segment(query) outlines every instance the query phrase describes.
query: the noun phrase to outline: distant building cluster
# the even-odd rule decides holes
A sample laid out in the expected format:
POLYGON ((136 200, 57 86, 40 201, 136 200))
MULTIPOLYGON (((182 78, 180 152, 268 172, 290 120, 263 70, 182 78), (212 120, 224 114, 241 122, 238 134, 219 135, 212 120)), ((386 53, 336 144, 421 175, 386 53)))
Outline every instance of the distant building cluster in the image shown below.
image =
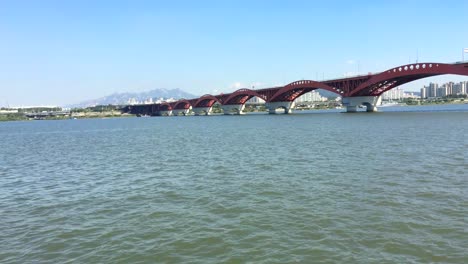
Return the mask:
POLYGON ((247 104, 264 104, 265 102, 266 101, 261 98, 257 97, 253 97, 249 99, 246 103, 247 104))
POLYGON ((177 101, 176 99, 172 98, 168 98, 166 99, 161 97, 155 100, 153 98, 149 98, 145 100, 139 100, 136 98, 130 98, 127 100, 127 104, 130 105, 150 104, 158 104, 164 102, 173 102, 177 101))
POLYGON ((382 96, 382 100, 387 101, 397 101, 410 98, 418 98, 418 96, 411 92, 406 92, 401 89, 402 88, 397 87, 397 88, 392 89, 383 93, 382 96))
POLYGON ((296 103, 311 102, 323 102, 328 101, 328 98, 326 97, 321 96, 318 92, 314 90, 301 96, 296 99, 296 103))
POLYGON ((16 108, 3 108, 1 109, 0 110, 0 114, 5 114, 18 113, 18 109, 16 108))
POLYGON ((440 86, 439 85, 438 83, 430 83, 429 86, 424 86, 421 90, 421 98, 423 99, 440 97, 451 96, 466 95, 467 91, 468 81, 464 81, 466 82, 462 82, 456 83, 452 82, 446 83, 440 86))
MULTIPOLYGON (((297 103, 312 102, 324 102, 328 100, 328 98, 324 97, 323 97, 316 91, 311 91, 297 98, 295 102, 297 103)), ((246 102, 248 104, 262 104, 266 102, 262 99, 257 97, 253 97, 246 102)))

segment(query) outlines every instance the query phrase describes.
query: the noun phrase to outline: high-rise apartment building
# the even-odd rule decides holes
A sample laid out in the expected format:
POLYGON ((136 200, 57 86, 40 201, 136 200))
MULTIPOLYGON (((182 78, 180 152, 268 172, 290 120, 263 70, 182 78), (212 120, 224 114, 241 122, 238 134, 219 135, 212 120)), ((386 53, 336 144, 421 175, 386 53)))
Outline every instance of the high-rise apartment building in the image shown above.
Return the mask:
POLYGON ((448 95, 448 89, 447 85, 442 85, 442 86, 437 88, 436 91, 436 96, 434 97, 443 97, 448 95))
POLYGON ((438 85, 437 83, 433 83, 431 82, 427 88, 427 98, 437 97, 437 91, 438 85))
POLYGON ((296 99, 296 103, 309 102, 315 102, 326 101, 326 98, 322 97, 317 91, 312 91, 310 92, 305 94, 301 96, 296 99))
POLYGON ((420 93, 421 100, 422 99, 426 99, 427 97, 427 89, 428 88, 425 87, 421 88, 420 93))
POLYGON ((457 83, 453 84, 452 89, 452 95, 460 95, 467 94, 467 91, 466 86, 468 82, 459 82, 461 83, 457 83))
POLYGON ((390 101, 395 100, 400 100, 404 98, 405 98, 405 96, 404 92, 401 88, 397 87, 397 88, 392 89, 383 93, 382 96, 382 100, 386 100, 390 101))

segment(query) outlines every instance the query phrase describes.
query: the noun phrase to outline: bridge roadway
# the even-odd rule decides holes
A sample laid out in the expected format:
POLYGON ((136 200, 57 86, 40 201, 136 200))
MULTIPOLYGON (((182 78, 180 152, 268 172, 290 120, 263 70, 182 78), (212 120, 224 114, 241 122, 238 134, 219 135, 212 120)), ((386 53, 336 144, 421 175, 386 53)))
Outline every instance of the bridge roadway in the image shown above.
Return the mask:
POLYGON ((242 114, 246 102, 254 96, 264 100, 269 113, 274 114, 276 110, 282 108, 286 114, 290 114, 295 105, 294 100, 304 94, 317 89, 323 89, 337 94, 342 97, 342 102, 348 112, 356 112, 358 107, 362 105, 366 106, 367 113, 376 111, 379 104, 381 94, 398 86, 420 79, 445 74, 468 75, 468 62, 448 63, 430 63, 418 63, 403 65, 378 73, 324 81, 302 80, 296 81, 284 86, 254 90, 244 88, 228 94, 212 95, 208 94, 192 99, 183 99, 173 102, 164 102, 159 104, 129 105, 125 106, 122 111, 130 114, 156 116, 187 115, 191 110, 197 115, 209 115, 215 103, 219 103, 225 114, 242 114))
POLYGON ((45 111, 43 112, 38 112, 34 113, 34 112, 29 113, 25 113, 24 115, 29 118, 38 119, 44 119, 48 117, 65 116, 69 116, 71 112, 67 111, 45 111))

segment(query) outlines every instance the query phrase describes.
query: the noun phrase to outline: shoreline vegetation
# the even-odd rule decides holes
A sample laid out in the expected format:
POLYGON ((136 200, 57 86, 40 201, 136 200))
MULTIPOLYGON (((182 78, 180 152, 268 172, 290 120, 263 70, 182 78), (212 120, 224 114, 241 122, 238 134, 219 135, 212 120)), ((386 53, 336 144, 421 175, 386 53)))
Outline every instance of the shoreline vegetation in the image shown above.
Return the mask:
POLYGON ((65 110, 59 107, 44 107, 22 108, 0 108, 0 121, 17 121, 40 120, 55 120, 78 119, 101 118, 129 117, 134 115, 123 113, 121 111, 122 106, 116 105, 108 105, 104 106, 99 106, 83 108, 76 108, 68 110, 65 110))
MULTIPOLYGON (((104 106, 99 106, 83 108, 77 108, 65 111, 61 108, 57 107, 17 108, 0 108, 0 122, 5 121, 17 121, 40 120, 55 120, 78 119, 99 119, 123 117, 134 117, 135 115, 124 113, 121 112, 122 106, 116 105, 106 105, 104 106)), ((432 105, 457 104, 467 104, 468 102, 465 97, 458 98, 448 97, 443 98, 423 99, 407 99, 393 102, 399 106, 432 105)), ((301 103, 296 106, 295 110, 299 111, 306 110, 321 110, 342 108, 341 104, 334 101, 329 101, 327 102, 319 102, 301 103)), ((247 105, 243 111, 247 113, 252 112, 267 112, 266 105, 258 104, 256 105, 247 105)), ((213 105, 213 114, 219 114, 223 113, 221 109, 220 105, 213 105)))

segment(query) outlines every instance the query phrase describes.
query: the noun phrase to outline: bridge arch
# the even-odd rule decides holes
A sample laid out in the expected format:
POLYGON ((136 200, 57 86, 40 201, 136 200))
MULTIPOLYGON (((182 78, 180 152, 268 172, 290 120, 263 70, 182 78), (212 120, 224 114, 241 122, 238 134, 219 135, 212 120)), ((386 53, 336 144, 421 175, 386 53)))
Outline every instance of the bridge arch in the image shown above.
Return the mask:
POLYGON ((443 63, 415 63, 400 66, 390 69, 375 75, 352 91, 351 91, 349 96, 378 96, 387 91, 399 86, 416 80, 439 75, 449 74, 464 75, 468 76, 468 63, 445 64, 443 63))
POLYGON ((168 111, 173 110, 173 108, 170 103, 166 102, 162 102, 160 105, 160 111, 168 111))
POLYGON ((189 101, 185 99, 181 99, 177 101, 176 101, 173 106, 173 109, 188 109, 192 106, 191 105, 190 101, 189 101))
POLYGON ((266 101, 266 96, 260 94, 253 90, 252 90, 244 88, 242 89, 236 90, 236 91, 232 93, 225 99, 223 103, 225 105, 236 104, 244 104, 250 99, 254 97, 256 97, 261 98, 261 99, 266 101))
POLYGON ((199 98, 198 99, 192 106, 193 107, 209 107, 213 106, 213 104, 217 102, 217 103, 222 104, 222 103, 218 98, 214 96, 209 94, 205 94, 199 98))
POLYGON ((285 86, 276 92, 268 101, 269 102, 289 101, 293 101, 300 96, 308 92, 318 89, 322 89, 341 95, 342 93, 341 91, 335 88, 323 83, 315 81, 309 80, 299 80, 301 81, 296 81, 289 84, 285 86))

